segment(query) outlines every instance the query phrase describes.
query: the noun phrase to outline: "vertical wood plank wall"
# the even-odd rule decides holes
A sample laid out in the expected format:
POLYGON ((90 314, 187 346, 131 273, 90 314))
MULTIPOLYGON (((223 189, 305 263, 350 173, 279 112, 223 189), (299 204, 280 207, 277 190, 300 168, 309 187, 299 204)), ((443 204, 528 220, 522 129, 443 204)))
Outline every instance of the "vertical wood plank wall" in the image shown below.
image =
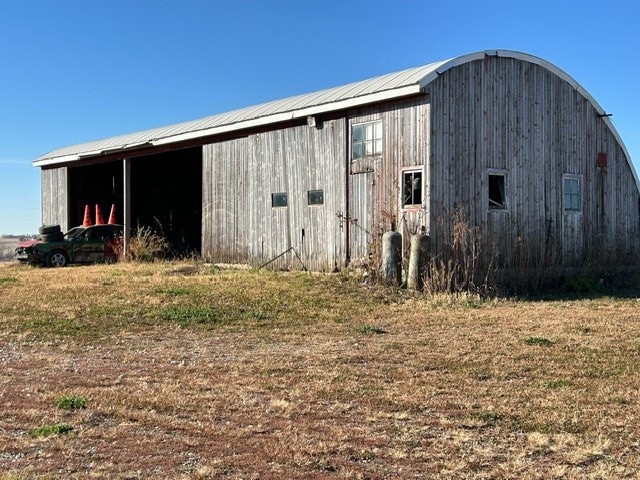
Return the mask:
MULTIPOLYGON (((410 236, 424 226, 431 237, 432 256, 445 252, 451 237, 452 217, 459 211, 480 232, 485 252, 494 254, 503 266, 555 265, 560 266, 636 264, 640 249, 639 191, 623 149, 591 103, 567 83, 546 68, 519 59, 489 56, 450 68, 425 87, 424 95, 332 114, 331 118, 318 118, 314 127, 302 122, 212 143, 203 147, 202 257, 210 261, 261 265, 285 253, 269 267, 329 271, 344 267, 348 254, 355 261, 374 253, 383 232, 394 222, 408 246, 410 236), (350 174, 350 130, 353 124, 382 119, 384 135, 382 155, 372 160, 373 172, 350 174), (425 200, 420 208, 402 209, 400 197, 401 171, 413 167, 422 168, 425 200), (563 178, 565 174, 577 175, 581 182, 582 206, 578 213, 563 210, 563 178), (488 172, 505 174, 506 209, 488 209, 488 172), (324 190, 323 205, 307 205, 308 190, 324 190), (288 207, 272 207, 272 193, 287 193, 288 207), (597 167, 598 152, 607 153, 608 168, 597 167)), ((68 168, 42 168, 42 221, 68 227, 68 168)))
POLYGON ((345 207, 345 160, 344 119, 325 120, 314 127, 302 125, 259 133, 206 145, 203 151, 203 256, 213 261, 262 265, 288 250, 293 249, 271 264, 269 268, 301 269, 303 263, 305 268, 318 271, 332 271, 343 267, 346 254, 346 228, 339 218, 345 207), (307 194, 309 190, 323 190, 324 200, 323 205, 308 205, 307 194), (288 207, 272 207, 272 193, 287 193, 288 207))
POLYGON ((391 228, 392 222, 403 237, 404 247, 408 248, 411 235, 420 231, 421 227, 429 228, 428 213, 428 205, 423 188, 424 201, 420 208, 403 209, 401 203, 401 173, 405 167, 421 167, 425 186, 428 186, 428 172, 425 170, 429 153, 429 128, 430 122, 428 98, 424 95, 402 101, 372 106, 349 112, 349 126, 366 122, 381 120, 383 129, 383 154, 373 162, 373 172, 359 173, 349 175, 351 215, 353 219, 351 231, 351 251, 352 259, 356 260, 371 253, 380 254, 379 245, 383 233, 391 228))
POLYGON ((416 98, 346 112, 345 117, 319 122, 319 128, 302 125, 253 134, 246 137, 212 143, 204 147, 203 170, 203 256, 212 261, 233 263, 264 264, 292 247, 296 251, 291 251, 270 266, 274 268, 300 269, 302 265, 310 270, 331 271, 344 268, 347 252, 347 228, 349 228, 349 251, 351 260, 359 260, 374 252, 384 231, 394 222, 407 240, 422 226, 428 227, 426 204, 412 210, 401 210, 399 182, 402 168, 412 166, 424 167, 428 158, 429 110, 427 98, 423 95, 416 98), (382 119, 384 133, 383 154, 373 162, 373 172, 350 174, 348 160, 350 154, 349 135, 352 124, 382 119), (307 206, 307 191, 321 188, 324 193, 324 205, 307 206), (288 193, 288 207, 271 208, 272 193, 288 193), (349 212, 345 196, 348 187, 349 193, 349 212))
POLYGON ((485 251, 493 250, 504 265, 521 266, 536 264, 575 266, 600 262, 636 263, 639 250, 639 234, 638 189, 623 150, 589 101, 555 74, 535 64, 507 58, 487 57, 449 69, 428 86, 432 112, 431 199, 431 221, 432 249, 436 252, 444 250, 451 233, 451 216, 456 211, 462 212, 472 226, 479 226, 485 251), (506 210, 488 210, 488 171, 492 169, 506 173, 506 210), (580 175, 582 187, 582 207, 580 212, 566 212, 563 207, 563 174, 580 175), (608 154, 608 168, 600 169, 597 165, 598 151, 608 154))
POLYGON ((68 191, 67 187, 68 167, 58 167, 60 168, 43 169, 41 174, 42 200, 42 223, 45 225, 59 224, 64 232, 68 230, 68 213, 67 209, 68 201, 68 191))

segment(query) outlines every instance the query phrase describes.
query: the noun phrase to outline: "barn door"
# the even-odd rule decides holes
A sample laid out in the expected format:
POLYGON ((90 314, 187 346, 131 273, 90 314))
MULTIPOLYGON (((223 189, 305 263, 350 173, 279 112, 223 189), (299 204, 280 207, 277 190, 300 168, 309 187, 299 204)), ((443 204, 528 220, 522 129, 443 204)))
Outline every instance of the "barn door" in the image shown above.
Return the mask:
POLYGON ((584 237, 583 232, 584 230, 582 208, 582 178, 580 175, 568 174, 563 175, 562 198, 562 202, 563 215, 562 222, 562 242, 564 265, 568 267, 581 264, 584 247, 584 237))
POLYGON ((563 258, 565 266, 575 266, 579 265, 582 259, 583 248, 582 221, 582 217, 578 215, 565 215, 563 218, 562 232, 563 238, 563 258))
POLYGON ((365 260, 369 257, 372 240, 373 204, 374 172, 365 172, 367 173, 348 174, 349 180, 349 208, 347 225, 349 229, 349 254, 352 262, 357 262, 365 260))

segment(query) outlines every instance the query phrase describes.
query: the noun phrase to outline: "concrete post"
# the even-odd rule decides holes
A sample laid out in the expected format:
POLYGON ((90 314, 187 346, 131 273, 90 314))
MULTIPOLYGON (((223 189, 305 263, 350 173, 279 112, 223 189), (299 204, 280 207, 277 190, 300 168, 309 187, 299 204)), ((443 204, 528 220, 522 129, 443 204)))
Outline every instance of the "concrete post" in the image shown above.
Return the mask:
POLYGON ((381 274, 384 284, 390 286, 400 286, 402 282, 402 236, 399 232, 391 231, 383 233, 382 242, 382 261, 381 274))
POLYGON ((430 236, 423 234, 414 234, 411 239, 411 243, 409 263, 407 280, 408 288, 412 290, 421 291, 424 286, 424 279, 427 272, 427 268, 430 257, 430 236))

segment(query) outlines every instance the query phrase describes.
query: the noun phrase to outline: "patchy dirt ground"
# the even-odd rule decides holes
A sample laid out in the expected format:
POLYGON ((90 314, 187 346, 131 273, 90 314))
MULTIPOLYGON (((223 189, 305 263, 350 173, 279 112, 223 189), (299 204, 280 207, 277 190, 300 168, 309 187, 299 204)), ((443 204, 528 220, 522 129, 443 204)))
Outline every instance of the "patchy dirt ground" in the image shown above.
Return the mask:
POLYGON ((251 479, 312 478, 396 479, 415 478, 640 478, 639 364, 640 328, 637 298, 537 302, 429 300, 392 295, 379 297, 375 304, 355 301, 346 311, 341 306, 368 292, 335 284, 333 279, 307 277, 302 288, 296 277, 254 273, 203 272, 185 277, 182 267, 156 267, 159 271, 120 266, 80 267, 58 271, 12 267, 0 270, 0 478, 107 478, 111 479, 210 478, 251 479), (166 305, 188 304, 192 316, 202 315, 190 293, 198 291, 197 304, 264 307, 250 317, 211 324, 148 320, 162 317, 166 305), (33 282, 73 284, 85 303, 80 312, 55 305, 48 293, 33 291, 33 282), (143 302, 147 314, 116 317, 87 293, 97 286, 124 312, 143 302), (78 331, 57 335, 46 324, 67 311, 78 331), (85 409, 63 410, 54 405, 57 397, 74 394, 87 398, 85 409), (50 318, 24 307, 24 296, 31 291, 56 314, 50 318), (29 433, 36 427, 58 424, 71 425, 69 433, 40 438, 29 433), (99 320, 111 326, 100 335, 99 320))

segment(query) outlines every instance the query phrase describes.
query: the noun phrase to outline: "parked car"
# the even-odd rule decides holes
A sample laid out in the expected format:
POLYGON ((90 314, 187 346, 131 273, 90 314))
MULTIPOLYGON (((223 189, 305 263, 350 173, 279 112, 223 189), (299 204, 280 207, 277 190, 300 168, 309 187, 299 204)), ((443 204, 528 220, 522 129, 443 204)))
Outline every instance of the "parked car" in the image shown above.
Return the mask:
POLYGON ((19 243, 15 251, 15 257, 18 261, 35 265, 43 265, 49 267, 62 267, 72 263, 92 263, 113 261, 117 260, 122 241, 123 231, 123 226, 115 224, 101 224, 89 226, 81 226, 75 227, 63 234, 59 225, 40 227, 40 238, 26 241, 19 243))

